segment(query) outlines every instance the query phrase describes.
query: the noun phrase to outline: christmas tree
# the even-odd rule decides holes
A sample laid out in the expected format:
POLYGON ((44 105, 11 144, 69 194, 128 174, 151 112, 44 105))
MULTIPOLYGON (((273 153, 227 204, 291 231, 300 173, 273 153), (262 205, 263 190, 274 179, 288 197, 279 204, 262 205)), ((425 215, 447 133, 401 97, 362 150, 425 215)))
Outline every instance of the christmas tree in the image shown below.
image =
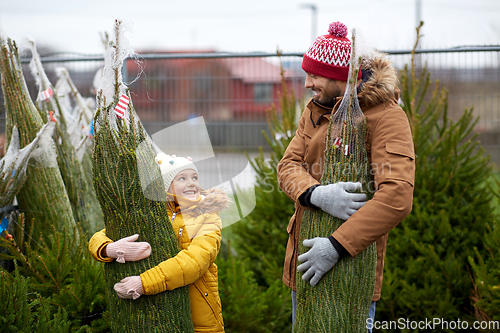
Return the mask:
MULTIPOLYGON (((485 255, 484 236, 494 217, 490 203, 493 197, 486 184, 491 172, 489 161, 472 131, 478 119, 473 119, 472 110, 466 110, 456 122, 448 119, 447 89, 440 87, 437 80, 433 90, 429 92, 431 85, 430 73, 426 67, 416 69, 414 52, 411 63, 400 74, 402 107, 409 118, 416 154, 416 167, 413 208, 411 214, 392 231, 388 241, 381 301, 377 303, 376 320, 395 320, 402 317, 414 320, 425 318, 439 318, 449 321, 460 319, 472 321, 474 311, 470 298, 473 288, 467 258, 476 256, 475 247, 480 254, 485 255)), ((417 46, 420 26, 417 30, 417 46)))
MULTIPOLYGON (((50 232, 53 225, 59 230, 66 228, 72 229, 76 224, 73 216, 72 209, 60 171, 57 165, 55 144, 52 140, 45 145, 45 151, 42 159, 28 165, 26 173, 29 180, 20 190, 17 195, 18 204, 20 209, 26 212, 27 230, 33 229, 33 237, 50 232)), ((23 74, 17 47, 14 41, 1 37, 0 67, 2 88, 5 100, 6 120, 6 136, 10 142, 14 126, 19 130, 19 147, 23 148, 33 141, 44 124, 42 116, 31 100, 23 74)), ((45 119, 51 118, 51 114, 43 114, 45 119)))
POLYGON ((159 168, 155 162, 156 153, 152 142, 135 113, 128 88, 122 83, 121 70, 127 51, 122 45, 122 22, 115 21, 115 40, 109 43, 106 58, 102 89, 98 92, 98 104, 94 120, 95 130, 93 160, 94 185, 104 216, 107 236, 116 240, 138 233, 143 241, 147 241, 154 250, 148 258, 139 261, 123 264, 115 262, 105 263, 105 268, 112 329, 116 332, 194 332, 191 316, 188 286, 150 296, 143 296, 136 300, 119 298, 113 288, 114 284, 129 276, 138 275, 167 259, 175 256, 181 250, 168 216, 166 202, 166 192, 159 168), (144 178, 149 180, 145 185, 144 178))
MULTIPOLYGON (((314 288, 306 281, 302 280, 302 273, 297 271, 297 313, 294 326, 294 332, 366 332, 366 320, 374 292, 377 257, 375 242, 355 257, 348 256, 339 260, 331 271, 326 273, 314 288)), ((374 191, 369 188, 370 180, 368 159, 365 147, 367 125, 357 99, 356 90, 360 60, 356 55, 356 47, 355 32, 353 32, 351 58, 348 83, 343 99, 335 115, 331 117, 326 139, 325 162, 320 183, 324 185, 340 182, 360 182, 369 200, 374 191)), ((302 244, 303 240, 318 237, 328 237, 345 221, 322 211, 312 211, 306 210, 301 223, 299 253, 305 253, 308 249, 302 244)))

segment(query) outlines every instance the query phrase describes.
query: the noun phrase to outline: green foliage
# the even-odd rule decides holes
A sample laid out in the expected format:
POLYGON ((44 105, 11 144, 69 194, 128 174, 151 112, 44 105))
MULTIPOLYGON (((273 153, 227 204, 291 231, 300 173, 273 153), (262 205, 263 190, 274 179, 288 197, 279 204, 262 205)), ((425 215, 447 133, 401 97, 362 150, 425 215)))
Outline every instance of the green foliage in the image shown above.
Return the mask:
MULTIPOLYGON (((476 309, 475 314, 476 318, 480 320, 500 320, 500 264, 499 260, 500 256, 499 247, 494 248, 490 248, 490 256, 485 259, 476 249, 477 264, 471 257, 469 260, 474 276, 474 291, 472 297, 476 309)), ((486 241, 490 241, 500 245, 500 234, 497 224, 494 230, 490 230, 491 234, 487 236, 486 241)))
MULTIPOLYGON (((5 306, 14 309, 20 309, 15 321, 24 322, 29 324, 30 316, 44 318, 45 321, 38 322, 36 326, 32 326, 33 332, 59 332, 56 328, 66 332, 84 327, 92 327, 95 332, 105 332, 109 330, 108 320, 101 318, 107 307, 105 296, 105 281, 101 264, 92 259, 87 249, 88 245, 84 237, 74 237, 80 233, 70 232, 58 232, 53 229, 54 234, 33 241, 29 232, 21 229, 28 241, 23 242, 23 238, 16 236, 10 241, 0 237, 0 246, 3 250, 0 257, 6 261, 5 267, 15 267, 12 273, 5 269, 2 273, 3 279, 2 292, 14 292, 14 300, 17 304, 11 303, 5 306), (54 321, 47 320, 53 316, 54 321), (18 291, 23 297, 17 296, 18 291)), ((2 300, 7 299, 11 296, 2 296, 2 300)), ((19 328, 21 324, 12 324, 19 328)), ((18 220, 22 223, 23 217, 18 220)))
MULTIPOLYGON (((500 183, 497 175, 492 175, 491 180, 491 186, 497 198, 492 203, 492 208, 496 210, 496 219, 488 226, 488 230, 484 240, 484 245, 487 249, 487 253, 483 255, 475 248, 475 256, 469 258, 469 262, 471 266, 474 288, 471 299, 474 303, 475 310, 474 314, 477 320, 482 321, 491 321, 493 320, 500 321, 500 229, 498 208, 498 199, 500 196, 498 191, 500 183)), ((494 332, 490 331, 484 330, 486 332, 494 332)))
POLYGON ((67 256, 61 259, 66 262, 66 265, 72 267, 67 274, 65 278, 63 287, 57 292, 52 295, 52 302, 58 306, 67 310, 69 318, 73 321, 73 327, 86 326, 92 327, 92 331, 96 331, 100 332, 109 330, 109 321, 107 317, 107 307, 105 282, 104 273, 101 263, 95 261, 90 255, 88 248, 88 244, 83 237, 80 237, 74 246, 74 252, 71 256, 72 262, 70 263, 67 256))
POLYGON ((495 196, 492 202, 492 206, 495 212, 496 216, 500 216, 500 172, 496 171, 491 175, 490 180, 487 184, 490 188, 495 196))
POLYGON ((70 331, 70 323, 66 312, 63 308, 53 309, 48 300, 35 293, 29 293, 29 279, 21 275, 17 268, 12 274, 0 270, 0 301, 0 327, 2 332, 19 332, 34 333, 57 332, 65 333, 70 331))
POLYGON ((229 254, 228 259, 218 258, 216 262, 218 266, 220 294, 222 304, 225 329, 227 333, 289 332, 291 329, 290 321, 291 299, 291 291, 283 284, 281 280, 276 280, 268 287, 259 286, 255 278, 248 259, 241 260, 229 254))
POLYGON ((83 325, 91 325, 96 331, 103 332, 109 328, 106 320, 102 318, 102 314, 106 311, 107 305, 105 297, 105 280, 101 264, 92 259, 88 251, 88 244, 85 240, 85 236, 79 237, 80 233, 73 230, 69 232, 64 229, 61 233, 52 228, 53 233, 35 240, 31 238, 31 233, 23 228, 23 214, 17 222, 19 226, 13 233, 14 238, 10 241, 0 237, 0 247, 4 249, 0 254, 0 258, 7 261, 6 267, 12 267, 14 259, 17 263, 16 273, 29 278, 29 287, 30 293, 36 293, 41 298, 49 300, 53 307, 64 311, 73 328, 78 328, 83 325))
POLYGON ((493 220, 493 212, 490 204, 493 193, 484 185, 491 172, 489 161, 472 132, 477 120, 473 119, 472 110, 466 110, 459 120, 453 121, 447 117, 447 90, 440 88, 437 81, 431 96, 427 99, 427 92, 431 84, 430 74, 425 66, 418 76, 412 59, 411 69, 407 65, 401 75, 403 108, 409 117, 417 157, 413 207, 411 214, 397 227, 390 234, 386 255, 382 299, 377 305, 376 320, 396 320, 402 317, 412 320, 421 320, 425 318, 441 318, 445 320, 467 319, 472 320, 473 309, 470 298, 473 287, 468 272, 468 256, 475 256, 475 247, 479 253, 484 254, 483 238, 488 226, 493 220))

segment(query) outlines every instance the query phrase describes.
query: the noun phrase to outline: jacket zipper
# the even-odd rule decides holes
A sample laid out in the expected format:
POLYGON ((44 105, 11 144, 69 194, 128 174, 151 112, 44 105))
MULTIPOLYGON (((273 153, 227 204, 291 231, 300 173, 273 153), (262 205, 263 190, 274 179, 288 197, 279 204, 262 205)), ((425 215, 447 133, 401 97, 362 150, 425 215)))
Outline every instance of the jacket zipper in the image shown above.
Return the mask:
MULTIPOLYGON (((181 248, 182 250, 182 236, 183 228, 180 228, 179 231, 178 238, 177 236, 179 245, 181 248)), ((177 213, 173 213, 172 216, 171 224, 172 223, 173 223, 175 219, 177 213)))
POLYGON ((181 228, 179 229, 178 240, 179 244, 182 250, 182 236, 183 228, 181 228))

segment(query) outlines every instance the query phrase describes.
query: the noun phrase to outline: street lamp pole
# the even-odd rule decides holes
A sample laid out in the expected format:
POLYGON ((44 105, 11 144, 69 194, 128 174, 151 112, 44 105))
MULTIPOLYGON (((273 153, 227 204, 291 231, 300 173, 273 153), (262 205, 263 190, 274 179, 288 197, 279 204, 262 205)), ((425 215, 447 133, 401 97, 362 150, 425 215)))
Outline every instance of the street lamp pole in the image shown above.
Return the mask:
MULTIPOLYGON (((422 19, 421 10, 421 0, 416 0, 416 20, 416 27, 419 27, 422 19)), ((419 45, 418 43, 417 48, 420 48, 420 44, 421 44, 419 41, 419 45)))
POLYGON ((315 40, 317 36, 316 27, 317 29, 317 6, 314 4, 301 4, 300 7, 303 8, 307 8, 311 9, 312 14, 311 21, 311 42, 312 44, 315 40))

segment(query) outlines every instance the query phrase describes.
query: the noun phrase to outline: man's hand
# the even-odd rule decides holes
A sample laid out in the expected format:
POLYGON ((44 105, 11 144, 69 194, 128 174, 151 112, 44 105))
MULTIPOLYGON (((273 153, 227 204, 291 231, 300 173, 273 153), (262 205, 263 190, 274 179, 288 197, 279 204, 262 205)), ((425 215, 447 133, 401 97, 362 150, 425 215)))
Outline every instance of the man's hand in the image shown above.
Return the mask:
POLYGON ((362 187, 361 183, 347 182, 338 182, 338 183, 315 187, 311 195, 311 203, 331 215, 341 219, 346 220, 365 204, 367 198, 364 193, 351 193, 357 191, 361 191, 362 187))
POLYGON ((135 261, 143 259, 147 257, 151 254, 151 247, 149 243, 145 242, 135 242, 140 235, 136 234, 131 236, 121 239, 113 243, 108 244, 105 249, 107 257, 116 258, 118 263, 124 263, 127 261, 135 261))
POLYGON ((114 289, 117 293, 120 298, 127 299, 132 299, 134 300, 138 298, 143 294, 142 287, 142 281, 140 276, 131 276, 123 279, 118 283, 114 284, 114 289))
POLYGON ((335 265, 339 258, 339 255, 334 247, 328 238, 317 237, 313 239, 307 239, 302 242, 305 247, 312 247, 309 251, 299 256, 298 260, 303 263, 298 266, 297 270, 301 272, 305 272, 301 278, 305 281, 309 281, 311 286, 315 286, 324 274, 330 270, 335 265))

